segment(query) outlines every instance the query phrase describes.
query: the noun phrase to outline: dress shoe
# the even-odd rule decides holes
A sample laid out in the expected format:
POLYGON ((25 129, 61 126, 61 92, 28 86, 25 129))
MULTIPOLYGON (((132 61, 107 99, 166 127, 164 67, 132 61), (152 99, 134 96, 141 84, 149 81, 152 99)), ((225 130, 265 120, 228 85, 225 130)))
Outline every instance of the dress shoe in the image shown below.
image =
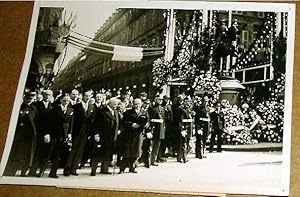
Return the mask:
POLYGON ((123 174, 125 172, 123 170, 118 173, 119 174, 123 174))
POLYGON ((102 174, 106 174, 111 175, 113 173, 109 172, 99 172, 102 174))
POLYGON ((90 176, 96 176, 96 173, 95 172, 91 172, 90 176))
POLYGON ((166 162, 166 159, 161 159, 157 160, 158 163, 162 163, 166 162))
POLYGON ((183 161, 178 159, 177 158, 177 162, 182 163, 183 163, 183 161))
POLYGON ((78 175, 76 171, 73 171, 69 174, 76 176, 78 176, 78 175))
POLYGON ((149 164, 145 164, 145 165, 146 168, 150 168, 150 165, 149 164))
POLYGON ((132 173, 136 173, 138 172, 134 169, 130 169, 129 172, 132 173))
POLYGON ((31 177, 37 177, 39 176, 35 173, 29 173, 28 176, 31 177))
POLYGON ((57 178, 59 177, 55 174, 49 174, 48 177, 53 178, 57 178))

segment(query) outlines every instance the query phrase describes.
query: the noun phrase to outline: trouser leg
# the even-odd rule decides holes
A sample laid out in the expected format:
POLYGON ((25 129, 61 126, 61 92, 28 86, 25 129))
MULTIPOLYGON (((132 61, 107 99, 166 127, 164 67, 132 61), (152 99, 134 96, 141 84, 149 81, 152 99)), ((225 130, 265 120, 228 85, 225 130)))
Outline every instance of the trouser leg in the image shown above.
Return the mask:
POLYGON ((155 163, 155 162, 157 158, 160 145, 160 140, 158 139, 154 139, 152 143, 153 143, 152 146, 151 160, 151 164, 155 163))

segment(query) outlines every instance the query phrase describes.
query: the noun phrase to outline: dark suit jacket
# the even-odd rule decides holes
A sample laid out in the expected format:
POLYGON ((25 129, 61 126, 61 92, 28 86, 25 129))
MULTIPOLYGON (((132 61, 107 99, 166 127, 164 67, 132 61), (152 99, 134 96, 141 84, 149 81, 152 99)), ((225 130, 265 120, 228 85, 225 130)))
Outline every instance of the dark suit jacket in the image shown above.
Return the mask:
POLYGON ((115 147, 115 143, 117 138, 117 131, 119 128, 119 114, 115 109, 114 112, 114 116, 113 116, 108 108, 109 107, 106 107, 96 111, 94 122, 93 133, 94 135, 99 134, 100 138, 100 143, 102 151, 103 157, 106 160, 110 160, 111 157, 113 153, 115 147))
POLYGON ((50 112, 50 117, 51 137, 54 140, 65 140, 67 137, 67 135, 72 133, 73 125, 74 110, 69 106, 67 108, 66 112, 64 113, 60 105, 55 105, 50 112))
POLYGON ((32 105, 28 105, 22 104, 21 106, 19 115, 16 129, 13 143, 10 154, 10 160, 16 161, 18 162, 23 161, 27 162, 28 166, 32 164, 33 157, 35 149, 36 129, 34 122, 34 119, 36 115, 36 108, 32 105))
POLYGON ((195 107, 194 109, 196 113, 195 118, 195 124, 196 130, 203 129, 206 133, 208 129, 208 127, 209 122, 208 121, 204 121, 203 118, 206 119, 208 118, 208 116, 207 112, 205 108, 206 107, 202 105, 202 106, 195 107))
POLYGON ((87 111, 85 111, 82 105, 82 103, 79 103, 72 106, 72 107, 74 110, 74 120, 72 137, 74 138, 79 137, 87 136, 91 135, 92 129, 92 125, 94 120, 95 114, 95 107, 93 104, 89 104, 88 107, 87 111))
POLYGON ((48 134, 50 133, 49 122, 50 117, 50 113, 49 113, 52 108, 52 105, 49 101, 48 108, 45 108, 45 107, 42 100, 41 101, 37 102, 33 105, 36 107, 37 113, 35 119, 35 123, 37 131, 37 138, 38 142, 43 142, 44 140, 44 135, 48 134))
POLYGON ((153 130, 153 139, 164 139, 165 137, 165 129, 166 131, 165 124, 165 113, 164 108, 162 105, 160 110, 159 107, 159 106, 154 106, 154 107, 151 111, 151 116, 150 114, 151 120, 160 119, 161 119, 164 121, 161 123, 153 121, 151 122, 153 130))
POLYGON ((130 109, 124 113, 123 119, 124 131, 123 135, 124 145, 124 154, 123 156, 127 158, 135 158, 139 157, 140 153, 140 149, 139 148, 142 142, 141 143, 142 137, 142 133, 144 129, 144 127, 148 121, 149 119, 147 111, 142 111, 142 109, 138 115, 135 110, 136 109, 130 109), (133 123, 139 124, 141 126, 138 128, 134 128, 132 127, 133 123))
POLYGON ((190 138, 192 134, 193 124, 192 122, 184 122, 184 120, 191 120, 193 118, 191 114, 188 109, 184 108, 181 108, 180 115, 181 119, 179 123, 181 130, 182 132, 182 130, 186 130, 187 132, 187 136, 185 137, 190 138))

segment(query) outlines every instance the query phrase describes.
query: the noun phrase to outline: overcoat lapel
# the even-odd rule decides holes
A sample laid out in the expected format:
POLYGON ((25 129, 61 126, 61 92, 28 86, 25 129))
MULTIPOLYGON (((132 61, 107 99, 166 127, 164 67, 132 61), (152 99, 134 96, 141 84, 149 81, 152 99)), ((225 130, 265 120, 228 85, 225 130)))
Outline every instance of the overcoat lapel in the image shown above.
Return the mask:
POLYGON ((115 120, 115 116, 113 116, 108 108, 107 109, 105 112, 111 119, 115 120))

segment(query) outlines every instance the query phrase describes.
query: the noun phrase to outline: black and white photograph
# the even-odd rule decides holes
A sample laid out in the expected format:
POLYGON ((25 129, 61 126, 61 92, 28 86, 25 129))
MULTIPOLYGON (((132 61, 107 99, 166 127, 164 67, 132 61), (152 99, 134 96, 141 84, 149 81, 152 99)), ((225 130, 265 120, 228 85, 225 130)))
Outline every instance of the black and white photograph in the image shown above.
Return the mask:
POLYGON ((177 1, 137 1, 85 1, 48 2, 37 1, 34 6, 26 53, 16 95, 4 151, 0 165, 0 184, 37 185, 105 190, 154 192, 184 194, 201 194, 221 196, 225 193, 273 195, 289 195, 290 177, 292 78, 294 55, 295 5, 285 3, 256 3, 177 1))

